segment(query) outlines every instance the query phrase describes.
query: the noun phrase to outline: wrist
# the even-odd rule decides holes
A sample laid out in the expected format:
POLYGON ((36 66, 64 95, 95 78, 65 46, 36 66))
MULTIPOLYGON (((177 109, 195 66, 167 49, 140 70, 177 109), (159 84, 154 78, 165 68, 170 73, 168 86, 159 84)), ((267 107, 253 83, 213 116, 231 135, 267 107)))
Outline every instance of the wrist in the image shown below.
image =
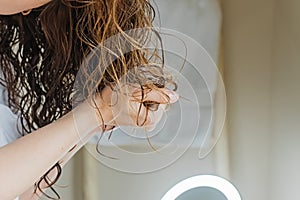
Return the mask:
MULTIPOLYGON (((92 136, 97 132, 95 131, 102 131, 103 123, 101 120, 99 120, 98 114, 94 104, 92 100, 88 99, 80 104, 75 108, 72 110, 73 120, 74 125, 77 133, 80 140, 82 140, 87 137, 92 136)), ((106 112, 103 107, 102 109, 101 107, 101 113, 105 113, 106 112)))
POLYGON ((111 101, 112 91, 108 86, 101 91, 101 93, 97 93, 94 98, 95 99, 91 101, 94 108, 95 113, 99 121, 103 128, 107 128, 110 129, 114 127, 115 125, 114 121, 113 120, 112 108, 113 108, 111 101))

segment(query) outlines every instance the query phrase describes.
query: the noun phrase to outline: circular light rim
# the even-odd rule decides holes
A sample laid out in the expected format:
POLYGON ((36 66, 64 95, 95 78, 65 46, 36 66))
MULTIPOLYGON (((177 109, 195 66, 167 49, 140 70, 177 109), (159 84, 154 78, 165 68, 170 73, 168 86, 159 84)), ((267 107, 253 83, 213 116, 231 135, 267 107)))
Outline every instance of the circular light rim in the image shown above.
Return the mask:
POLYGON ((210 187, 218 190, 229 200, 241 200, 241 198, 240 194, 233 184, 223 178, 213 175, 198 175, 186 179, 178 183, 174 186, 165 194, 161 200, 173 200, 180 196, 183 193, 191 189, 199 187, 210 187))

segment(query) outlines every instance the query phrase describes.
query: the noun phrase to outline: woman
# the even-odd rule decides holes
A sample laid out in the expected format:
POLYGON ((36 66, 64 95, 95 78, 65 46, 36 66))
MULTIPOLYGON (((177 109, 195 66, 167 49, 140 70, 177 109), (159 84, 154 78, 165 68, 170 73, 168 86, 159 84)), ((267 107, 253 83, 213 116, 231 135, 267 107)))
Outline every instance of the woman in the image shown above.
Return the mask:
MULTIPOLYGON (((172 83, 172 79, 165 75, 162 69, 163 65, 163 54, 159 55, 158 47, 151 51, 142 49, 126 31, 131 29, 152 27, 154 11, 151 5, 145 0, 93 0, 89 1, 77 0, 63 0, 59 1, 41 0, 0 0, 0 51, 1 83, 4 91, 0 93, 0 163, 0 200, 17 198, 22 199, 37 199, 42 192, 44 188, 50 188, 56 196, 47 196, 51 198, 60 199, 52 186, 60 176, 61 168, 88 139, 94 135, 96 129, 109 130, 116 126, 124 125, 139 126, 154 126, 161 115, 161 109, 167 104, 176 102, 179 96, 173 91, 165 88, 168 83, 172 83), (111 61, 109 65, 96 80, 93 72, 99 68, 82 67, 84 78, 76 79, 80 66, 86 61, 97 46, 118 33, 122 33, 122 39, 131 52, 122 52, 122 45, 117 42, 110 43, 120 54, 118 58, 114 60, 114 53, 110 54, 104 58, 99 56, 99 66, 107 60, 111 61), (126 89, 120 89, 118 85, 125 75, 126 89), (129 71, 135 71, 134 76, 127 76, 129 71), (79 82, 82 87, 74 88, 74 84, 79 82), (147 70, 147 76, 139 75, 147 70), (143 70, 138 70, 139 66, 143 66, 143 70)), ((137 34, 138 41, 145 45, 149 34, 137 34)))

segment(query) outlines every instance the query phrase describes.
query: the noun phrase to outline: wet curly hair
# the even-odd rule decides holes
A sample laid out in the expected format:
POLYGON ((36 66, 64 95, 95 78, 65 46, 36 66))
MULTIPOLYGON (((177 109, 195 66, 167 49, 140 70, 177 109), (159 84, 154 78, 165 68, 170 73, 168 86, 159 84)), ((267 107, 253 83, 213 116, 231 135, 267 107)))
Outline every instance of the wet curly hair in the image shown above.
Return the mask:
MULTIPOLYGON (((141 88, 161 88, 165 86, 165 79, 162 71, 163 65, 163 55, 159 34, 152 29, 155 16, 155 8, 146 0, 54 0, 43 6, 34 9, 27 15, 20 13, 8 16, 0 15, 0 65, 3 75, 0 81, 8 90, 8 102, 11 109, 20 116, 20 133, 24 135, 55 121, 70 111, 74 105, 74 94, 82 94, 86 97, 91 96, 95 91, 90 85, 97 85, 96 92, 100 92, 106 86, 113 86, 129 70, 142 65, 146 70, 154 61, 156 67, 150 67, 156 72, 151 74, 157 82, 145 82, 138 78, 134 78, 141 88), (117 34, 121 34, 123 43, 125 42, 130 51, 122 52, 119 39, 110 45, 117 48, 108 56, 100 57, 99 65, 105 61, 111 61, 108 66, 96 80, 91 71, 97 70, 97 67, 80 68, 82 64, 88 57, 96 48, 106 40, 117 34), (146 28, 156 35, 157 40, 155 48, 145 50, 142 46, 148 43, 151 37, 148 33, 143 34, 139 33, 132 37, 126 31, 140 28, 146 28), (74 87, 78 70, 82 70, 85 77, 78 80, 83 87, 79 88, 74 87), (117 59, 113 59, 117 51, 119 55, 117 59)), ((61 166, 58 162, 35 183, 35 191, 39 190, 50 199, 61 199, 53 187, 61 173, 61 166), (53 192, 54 196, 47 195, 40 186, 43 180, 53 192), (48 176, 52 170, 57 170, 56 176, 53 180, 49 180, 48 176)), ((141 106, 151 106, 153 102, 145 102, 141 101, 141 106)))

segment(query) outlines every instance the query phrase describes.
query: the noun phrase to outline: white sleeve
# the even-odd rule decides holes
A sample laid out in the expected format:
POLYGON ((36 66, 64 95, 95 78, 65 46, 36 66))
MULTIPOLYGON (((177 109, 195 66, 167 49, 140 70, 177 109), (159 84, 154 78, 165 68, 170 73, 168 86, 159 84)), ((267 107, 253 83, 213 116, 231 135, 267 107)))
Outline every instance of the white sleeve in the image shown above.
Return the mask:
POLYGON ((18 118, 16 114, 13 113, 7 105, 7 102, 5 89, 4 87, 0 85, 0 147, 5 145, 21 137, 20 133, 18 132, 17 125, 18 118))

